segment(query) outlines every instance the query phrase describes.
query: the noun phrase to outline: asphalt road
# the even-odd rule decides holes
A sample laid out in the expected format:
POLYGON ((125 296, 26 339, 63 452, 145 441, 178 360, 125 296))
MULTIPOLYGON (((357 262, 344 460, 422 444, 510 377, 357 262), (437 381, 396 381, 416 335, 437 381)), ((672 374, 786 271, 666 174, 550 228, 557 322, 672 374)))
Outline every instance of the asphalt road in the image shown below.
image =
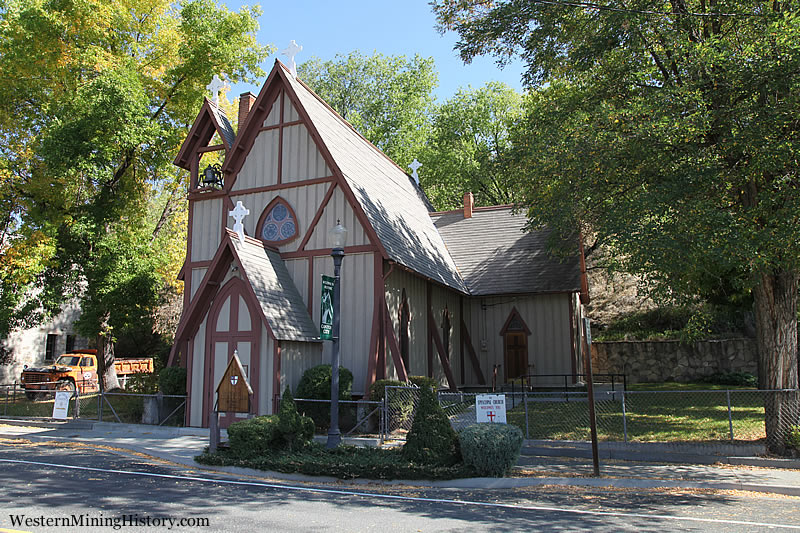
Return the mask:
POLYGON ((426 489, 375 485, 286 483, 265 478, 235 477, 161 463, 151 459, 78 445, 0 441, 0 531, 244 531, 541 531, 630 531, 645 532, 686 531, 757 531, 800 530, 800 498, 739 493, 699 491, 644 491, 571 488, 545 488, 489 490, 426 489))

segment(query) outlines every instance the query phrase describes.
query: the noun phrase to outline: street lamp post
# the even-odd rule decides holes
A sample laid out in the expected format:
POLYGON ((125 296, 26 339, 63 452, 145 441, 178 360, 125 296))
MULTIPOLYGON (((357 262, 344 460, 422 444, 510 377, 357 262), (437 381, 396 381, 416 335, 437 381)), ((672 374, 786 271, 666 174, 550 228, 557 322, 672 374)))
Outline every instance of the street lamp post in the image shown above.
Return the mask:
POLYGON ((333 304, 334 312, 332 328, 331 384, 331 401, 330 424, 326 448, 330 449, 335 448, 339 445, 341 438, 339 427, 338 398, 339 394, 339 363, 340 319, 340 272, 342 261, 345 255, 344 250, 344 245, 347 232, 346 228, 337 220, 337 225, 330 230, 333 247, 331 254, 334 262, 334 273, 333 304))

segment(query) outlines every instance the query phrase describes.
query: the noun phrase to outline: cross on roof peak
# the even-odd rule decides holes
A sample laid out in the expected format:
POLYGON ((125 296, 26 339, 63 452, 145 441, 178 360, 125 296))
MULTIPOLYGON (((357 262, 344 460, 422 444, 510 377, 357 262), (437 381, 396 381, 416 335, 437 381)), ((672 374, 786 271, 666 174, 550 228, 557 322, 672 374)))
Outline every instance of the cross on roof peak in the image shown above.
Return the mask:
POLYGON ((412 176, 417 184, 419 184, 419 182, 418 169, 422 167, 423 165, 415 158, 411 164, 409 166, 412 170, 412 176))
POLYGON ((296 66, 295 57, 303 48, 302 46, 297 44, 295 40, 291 40, 289 46, 285 49, 281 51, 281 54, 287 56, 289 59, 289 63, 288 67, 293 77, 297 78, 297 73, 296 66))
MULTIPOLYGON (((219 103, 219 92, 222 90, 230 90, 231 86, 226 80, 221 79, 219 75, 215 74, 212 79, 212 81, 205 87, 210 91, 212 95, 212 102, 218 105, 219 103)), ((224 72, 222 76, 225 76, 224 72)))
POLYGON ((233 228, 233 229, 237 234, 241 244, 245 243, 244 227, 242 222, 245 217, 250 214, 250 210, 244 207, 241 201, 237 201, 235 208, 229 212, 229 216, 233 217, 235 222, 233 228))

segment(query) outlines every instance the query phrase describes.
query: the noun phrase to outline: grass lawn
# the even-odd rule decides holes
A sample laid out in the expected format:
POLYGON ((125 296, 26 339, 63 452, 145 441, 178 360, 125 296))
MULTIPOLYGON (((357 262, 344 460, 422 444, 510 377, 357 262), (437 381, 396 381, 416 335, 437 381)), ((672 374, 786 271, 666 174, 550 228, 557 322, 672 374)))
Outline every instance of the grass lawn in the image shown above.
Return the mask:
MULTIPOLYGON (((735 441, 752 441, 764 438, 764 411, 762 394, 751 390, 712 387, 707 384, 680 384, 682 390, 671 388, 672 384, 659 384, 655 386, 643 386, 626 394, 625 401, 626 428, 623 424, 623 408, 621 395, 595 401, 599 440, 623 441, 626 430, 628 441, 689 442, 716 441, 730 441, 731 424, 735 441), (724 389, 730 389, 731 421, 728 417, 728 396, 724 389)), ((557 397, 547 398, 539 396, 528 400, 528 430, 530 439, 586 440, 590 437, 587 399, 572 396, 569 401, 557 397)), ((525 431, 525 406, 518 406, 508 412, 509 421, 525 431)))

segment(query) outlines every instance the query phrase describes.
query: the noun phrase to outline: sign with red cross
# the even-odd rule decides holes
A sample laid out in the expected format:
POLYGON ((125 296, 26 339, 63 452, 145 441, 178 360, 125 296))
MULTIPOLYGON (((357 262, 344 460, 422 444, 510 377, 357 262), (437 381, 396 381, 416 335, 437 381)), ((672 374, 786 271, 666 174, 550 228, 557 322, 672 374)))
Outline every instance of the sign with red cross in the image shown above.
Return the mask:
POLYGON ((501 395, 476 395, 476 421, 479 423, 507 423, 505 396, 501 395))

